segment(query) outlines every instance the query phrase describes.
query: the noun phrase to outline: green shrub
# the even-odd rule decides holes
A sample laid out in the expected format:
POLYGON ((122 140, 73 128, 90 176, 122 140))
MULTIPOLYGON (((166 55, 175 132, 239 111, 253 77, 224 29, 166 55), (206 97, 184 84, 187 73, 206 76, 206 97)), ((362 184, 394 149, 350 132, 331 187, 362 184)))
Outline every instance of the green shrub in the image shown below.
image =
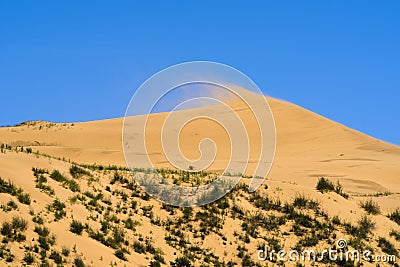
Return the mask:
POLYGON ((39 245, 42 249, 46 250, 46 251, 50 249, 50 243, 49 243, 47 238, 43 236, 39 236, 38 240, 39 244, 39 245))
POLYGON ((8 202, 7 203, 5 207, 3 205, 3 210, 5 211, 9 211, 18 209, 18 205, 13 201, 11 200, 8 202))
POLYGON ((347 193, 343 192, 343 189, 341 184, 340 184, 338 180, 336 186, 334 183, 323 177, 321 177, 318 181, 316 188, 319 191, 323 193, 330 192, 334 192, 338 194, 347 199, 349 196, 347 193))
POLYGON ((74 233, 78 235, 81 235, 83 230, 84 230, 85 226, 80 222, 75 220, 73 220, 70 225, 70 230, 73 234, 74 233))
POLYGON ((72 165, 69 170, 70 173, 73 178, 79 178, 81 176, 86 175, 90 176, 90 172, 76 165, 72 165))
POLYGON ((296 207, 301 208, 316 209, 319 207, 319 203, 316 201, 312 200, 307 197, 303 195, 297 195, 294 200, 293 202, 293 206, 296 207))
POLYGON ((61 264, 63 260, 62 257, 59 252, 53 250, 50 255, 49 258, 50 259, 51 259, 57 264, 61 264))
POLYGON ((160 263, 165 264, 165 260, 163 256, 162 257, 161 253, 156 253, 154 256, 154 260, 160 263))
POLYGON ((316 188, 319 191, 323 193, 325 192, 334 191, 335 189, 335 187, 333 183, 327 179, 326 179, 323 177, 321 177, 318 181, 316 188))
POLYGON ((44 226, 35 226, 34 231, 35 232, 40 236, 46 237, 49 236, 50 232, 48 228, 44 226))
POLYGON ((82 259, 80 258, 75 258, 74 261, 74 265, 77 267, 84 267, 86 266, 82 259))
POLYGON ((48 210, 54 213, 55 217, 55 221, 57 221, 66 216, 66 211, 63 209, 67 206, 65 204, 60 201, 61 200, 55 199, 52 204, 50 204, 47 206, 48 210))
POLYGON ((1 229, 1 234, 4 236, 8 236, 8 237, 12 235, 13 231, 12 225, 8 222, 3 222, 1 229))
POLYGON ((70 250, 67 248, 63 247, 62 249, 62 253, 61 251, 62 255, 64 255, 66 257, 68 257, 70 253, 70 250))
POLYGON ((26 236, 22 233, 27 230, 27 225, 28 225, 27 221, 20 217, 13 217, 11 223, 6 221, 7 222, 3 222, 2 226, 0 231, 2 235, 13 241, 21 242, 26 240, 26 236))
POLYGON ((364 209, 367 213, 372 215, 376 215, 380 214, 380 208, 377 202, 375 202, 371 199, 369 199, 365 201, 360 203, 360 207, 364 209))
POLYGON ((332 218, 332 223, 336 225, 340 225, 341 223, 341 222, 340 218, 336 215, 332 218))
POLYGON ((393 255, 398 256, 398 252, 394 245, 389 241, 385 238, 383 237, 379 237, 378 240, 378 245, 382 250, 382 252, 387 253, 389 255, 393 255))
POLYGON ((135 252, 142 254, 146 253, 146 246, 140 242, 138 241, 134 241, 133 246, 135 252))
POLYGON ((28 265, 31 265, 35 260, 34 255, 32 253, 28 252, 29 253, 26 253, 23 259, 28 265))
POLYGON ((61 174, 58 170, 54 170, 50 175, 50 179, 51 178, 56 181, 61 183, 63 186, 64 187, 71 190, 71 191, 76 192, 80 191, 80 189, 79 185, 75 180, 69 179, 61 174))
POLYGON ((23 189, 21 188, 16 187, 11 181, 6 181, 1 178, 0 179, 0 193, 4 193, 9 194, 13 196, 16 196, 19 202, 23 204, 29 205, 31 202, 30 195, 27 193, 23 193, 23 189))
POLYGON ((23 204, 29 205, 31 203, 31 199, 29 194, 27 193, 21 193, 17 195, 18 201, 23 204))
POLYGON ((118 245, 123 242, 124 242, 125 237, 125 233, 123 228, 118 227, 114 227, 113 234, 113 238, 118 245))
POLYGON ((122 260, 126 261, 128 259, 126 259, 124 251, 122 249, 118 249, 117 251, 116 249, 115 256, 122 260))
POLYGON ((188 258, 183 256, 184 257, 177 257, 174 262, 170 262, 170 265, 173 267, 191 267, 192 265, 189 259, 188 258))
POLYGON ((33 216, 32 221, 38 224, 42 225, 44 222, 43 218, 38 215, 34 217, 33 216))
POLYGON ((149 267, 161 267, 161 263, 157 261, 154 260, 150 262, 149 267))
POLYGON ((388 218, 393 221, 400 225, 400 210, 399 208, 397 209, 388 215, 388 218))
POLYGON ((21 217, 13 217, 12 220, 12 226, 14 230, 24 231, 28 229, 27 228, 28 222, 24 219, 21 217))
POLYGON ((51 178, 56 181, 59 182, 63 182, 68 179, 62 175, 58 170, 54 170, 50 175, 50 179, 51 178))
POLYGON ((73 192, 78 192, 80 191, 80 187, 78 183, 77 182, 73 180, 69 180, 67 184, 69 189, 73 192))
POLYGON ((139 223, 134 221, 130 218, 129 218, 125 220, 125 228, 132 230, 135 230, 135 226, 139 225, 137 224, 139 223))
POLYGON ((375 229, 375 223, 367 216, 362 216, 362 217, 358 222, 358 228, 357 235, 362 238, 366 238, 369 233, 371 233, 371 231, 375 229))
POLYGON ((400 241, 400 233, 399 231, 391 230, 390 232, 390 236, 394 238, 395 238, 396 241, 400 241))

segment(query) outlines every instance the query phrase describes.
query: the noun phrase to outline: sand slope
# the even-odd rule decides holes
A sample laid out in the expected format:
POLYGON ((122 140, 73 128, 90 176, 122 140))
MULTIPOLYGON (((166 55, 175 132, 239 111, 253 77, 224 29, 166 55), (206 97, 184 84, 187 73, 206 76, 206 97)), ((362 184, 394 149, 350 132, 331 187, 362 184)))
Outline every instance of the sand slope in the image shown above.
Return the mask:
MULTIPOLYGON (((275 159, 268 179, 297 183, 306 186, 314 186, 317 178, 323 176, 340 181, 348 192, 363 194, 388 191, 400 192, 400 184, 398 180, 400 173, 400 148, 348 128, 290 103, 275 99, 268 99, 275 119, 277 138, 277 146, 275 159)), ((54 124, 39 122, 33 125, 25 125, 14 127, 0 128, 0 141, 15 146, 19 145, 30 146, 36 151, 82 163, 94 163, 125 166, 125 161, 122 152, 122 130, 123 118, 70 124, 54 124)), ((203 137, 211 137, 220 148, 227 148, 227 138, 217 126, 214 130, 208 122, 201 122, 187 126, 181 137, 181 146, 183 151, 188 158, 198 158, 199 154, 198 143, 203 137)), ((149 153, 153 157, 153 161, 160 167, 171 167, 162 152, 160 138, 160 126, 168 115, 164 113, 151 115, 151 120, 156 127, 150 129, 148 135, 150 140, 149 153)), ((229 156, 226 149, 220 149, 214 164, 210 166, 209 171, 222 171, 229 156)), ((245 108, 237 107, 237 112, 245 116, 251 111, 245 108)), ((250 155, 250 167, 257 163, 257 155, 250 155)), ((218 114, 218 107, 209 107, 211 114, 218 114)), ((134 119, 140 123, 144 120, 144 116, 139 116, 134 119)), ((180 112, 185 114, 197 111, 189 110, 180 112)), ((250 134, 255 127, 248 127, 250 134)), ((250 139, 251 142, 257 142, 256 138, 250 139)), ((252 146, 260 145, 256 143, 252 146)))
MULTIPOLYGON (((389 232, 393 229, 400 230, 399 226, 384 216, 400 206, 400 164, 400 148, 348 128, 290 103, 275 99, 268 99, 275 120, 277 141, 275 158, 266 182, 267 187, 262 186, 258 192, 286 202, 291 202, 300 194, 319 201, 322 209, 330 216, 338 215, 343 221, 355 223, 364 212, 358 204, 377 192, 391 192, 373 199, 379 204, 382 213, 373 217, 376 225, 373 237, 383 236, 390 239, 389 232), (335 182, 339 180, 350 197, 346 199, 334 193, 323 194, 315 190, 316 181, 323 176, 335 182)), ((148 266, 150 256, 131 251, 126 262, 117 258, 112 249, 88 237, 88 233, 78 236, 69 231, 69 225, 73 218, 88 223, 93 229, 100 228, 100 223, 89 216, 99 216, 85 206, 90 199, 77 204, 69 203, 69 199, 75 194, 49 179, 48 183, 55 191, 55 196, 50 197, 36 187, 31 168, 36 167, 52 170, 57 169, 69 177, 70 161, 79 163, 126 166, 122 150, 122 118, 69 124, 41 122, 26 123, 15 127, 0 128, 0 142, 16 147, 32 148, 33 152, 39 151, 40 155, 11 151, 0 153, 0 178, 11 181, 30 194, 34 201, 28 206, 18 203, 18 209, 10 212, 0 211, 1 222, 11 219, 13 215, 21 215, 31 221, 30 213, 41 214, 52 233, 56 234, 58 240, 55 249, 77 247, 72 257, 80 257, 88 264, 95 266, 107 266, 112 262, 119 266, 148 266), (53 216, 46 208, 56 197, 67 203, 67 217, 58 222, 53 222, 53 216), (50 157, 42 156, 47 153, 50 157)), ((179 143, 186 158, 195 159, 201 155, 198 144, 204 137, 212 138, 219 150, 214 161, 207 170, 214 172, 222 172, 229 158, 227 136, 221 127, 208 121, 199 121, 189 125, 182 130, 179 143)), ((227 217, 221 232, 231 241, 224 245, 220 236, 212 233, 203 240, 193 237, 191 242, 211 251, 224 258, 239 262, 236 250, 240 242, 233 233, 241 230, 242 220, 227 217)), ((136 211, 131 217, 140 223, 133 236, 129 236, 128 241, 139 239, 138 234, 153 237, 168 263, 178 255, 175 249, 168 245, 164 239, 168 232, 160 226, 156 225, 140 211, 136 211)), ((169 114, 160 113, 149 116, 153 126, 148 129, 149 154, 157 167, 172 168, 162 152, 160 127, 169 114)), ((129 204, 118 196, 109 194, 105 186, 116 187, 110 184, 113 172, 93 172, 94 183, 84 178, 78 180, 82 193, 86 191, 103 192, 106 199, 110 199, 113 207, 129 204)), ((254 122, 247 122, 246 127, 249 133, 250 145, 256 149, 251 151, 247 171, 251 173, 257 163, 257 148, 260 144, 256 137, 254 122)), ((172 218, 161 206, 159 202, 152 199, 145 201, 139 199, 139 207, 154 206, 153 213, 162 220, 172 218)), ((258 210, 243 195, 232 201, 254 215, 258 210)), ((228 121, 233 120, 230 114, 222 112, 219 106, 212 106, 206 111, 228 121)), ((249 118, 251 110, 238 104, 234 108, 241 118, 249 118)), ((253 238, 248 246, 251 257, 255 260, 257 244, 261 241, 253 238)), ((196 115, 200 110, 178 111, 175 115, 182 118, 196 115)), ((285 247, 290 248, 298 241, 298 236, 285 236, 285 247)), ((16 198, 7 194, 0 194, 0 201, 2 205, 16 198)), ((26 242, 36 237, 33 228, 34 224, 30 222, 26 242)), ((145 119, 145 115, 131 118, 130 123, 141 125, 145 119)), ((139 167, 144 156, 134 150, 130 151, 136 159, 139 167)), ((23 253, 16 247, 16 262, 22 264, 23 253)), ((175 132, 179 130, 178 126, 169 128, 167 132, 175 132)), ((119 215, 124 219, 129 215, 119 215)), ((250 179, 244 179, 247 184, 250 179)))

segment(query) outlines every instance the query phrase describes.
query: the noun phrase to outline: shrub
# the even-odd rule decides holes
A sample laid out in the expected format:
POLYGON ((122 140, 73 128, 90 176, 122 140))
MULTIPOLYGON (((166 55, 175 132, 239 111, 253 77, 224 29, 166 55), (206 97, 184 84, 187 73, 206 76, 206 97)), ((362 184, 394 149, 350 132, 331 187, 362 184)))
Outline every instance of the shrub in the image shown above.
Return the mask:
POLYGON ((58 182, 62 182, 66 180, 67 178, 62 175, 58 170, 54 170, 50 175, 50 179, 51 178, 56 181, 58 182))
POLYGON ((27 228, 28 222, 24 219, 21 217, 13 217, 12 222, 12 226, 14 230, 25 231, 27 228))
POLYGON ((365 201, 360 203, 360 207, 364 209, 368 214, 376 215, 380 214, 380 208, 378 204, 371 199, 365 201))
POLYGON ((318 181, 316 188, 319 191, 323 193, 330 192, 332 192, 331 191, 336 193, 347 199, 349 196, 347 193, 343 192, 343 188, 341 184, 340 185, 339 180, 336 185, 332 182, 327 179, 323 177, 321 177, 318 181))
POLYGON ((323 177, 321 177, 318 181, 316 188, 319 191, 323 193, 325 192, 334 191, 335 189, 335 187, 333 183, 327 179, 326 179, 323 177))
POLYGON ((63 209, 67 206, 65 204, 60 201, 60 200, 57 199, 53 201, 53 203, 48 205, 48 210, 54 213, 55 217, 55 221, 59 220, 63 217, 66 216, 66 211, 63 209))
POLYGON ((78 192, 80 191, 80 187, 78 183, 76 181, 72 180, 68 180, 67 184, 69 189, 73 192, 78 192))
POLYGON ((70 230, 73 234, 74 233, 78 235, 81 235, 83 230, 85 227, 81 222, 74 220, 73 220, 70 225, 70 230))
POLYGON ((77 267, 84 267, 86 266, 82 259, 80 258, 75 258, 74 261, 74 265, 77 267))
POLYGON ((13 241, 21 242, 26 240, 26 236, 21 232, 24 232, 27 228, 27 221, 20 217, 13 217, 13 218, 10 224, 10 222, 3 222, 0 233, 13 241))
POLYGON ((62 175, 58 170, 54 170, 50 175, 50 179, 51 178, 56 181, 62 183, 63 187, 67 188, 74 192, 76 192, 80 191, 80 189, 79 184, 75 181, 71 179, 69 179, 62 175))
POLYGON ((31 203, 31 199, 29 194, 27 193, 21 193, 17 195, 18 201, 23 204, 29 205, 31 203))
POLYGON ((341 222, 340 218, 336 215, 332 218, 332 223, 336 225, 340 225, 341 223, 341 222))
POLYGON ((123 242, 124 242, 125 233, 123 229, 118 227, 115 227, 113 233, 113 238, 118 245, 123 242))
POLYGON ((48 228, 44 226, 36 226, 34 230, 34 232, 35 232, 40 236, 46 237, 49 236, 50 232, 48 228))
POLYGON ((17 197, 19 202, 23 204, 29 205, 31 202, 30 195, 27 193, 23 193, 23 189, 21 188, 16 187, 11 181, 6 181, 1 178, 0 179, 0 193, 4 193, 12 195, 17 197))
POLYGON ((83 175, 91 175, 89 174, 91 173, 86 170, 82 168, 77 166, 78 165, 72 165, 69 170, 72 177, 74 178, 78 178, 83 175))
POLYGON ((142 252, 143 254, 146 253, 146 249, 145 245, 138 241, 134 241, 133 245, 134 251, 141 254, 142 252))
POLYGON ((62 253, 61 251, 62 255, 64 255, 66 257, 68 257, 70 253, 70 250, 67 248, 63 247, 62 249, 62 253))
POLYGON ((31 265, 34 261, 35 259, 32 253, 28 252, 30 253, 26 253, 23 259, 28 265, 31 265))
POLYGON ((32 221, 38 224, 42 225, 44 222, 43 218, 38 215, 34 217, 33 217, 32 221))
POLYGON ((390 232, 390 236, 395 238, 396 241, 400 241, 400 233, 399 231, 391 230, 390 232))
POLYGON ((374 229, 375 229, 375 223, 367 216, 363 216, 358 222, 358 236, 362 238, 366 238, 369 233, 374 229))
POLYGON ((38 240, 39 244, 39 245, 42 249, 46 250, 46 251, 50 249, 50 245, 47 238, 43 236, 39 236, 38 240))
POLYGON ((157 261, 154 260, 150 262, 149 266, 152 267, 161 267, 161 263, 157 261))
POLYGON ((12 225, 8 222, 3 222, 1 230, 1 234, 5 236, 11 236, 13 232, 13 230, 12 225))
POLYGON ((127 229, 134 230, 135 228, 135 226, 139 225, 137 224, 139 223, 134 221, 130 218, 129 218, 125 220, 125 226, 127 229))
POLYGON ((400 210, 398 207, 396 210, 388 215, 388 218, 393 221, 400 225, 400 210))
POLYGON ((174 262, 170 262, 171 266, 174 267, 190 267, 192 266, 190 260, 186 257, 177 257, 174 262))
POLYGON ((310 199, 303 195, 297 195, 294 200, 293 205, 294 207, 303 208, 316 209, 319 207, 319 203, 316 201, 310 199))
POLYGON ((50 259, 51 259, 57 264, 61 264, 62 262, 62 257, 59 252, 53 250, 50 255, 49 258, 50 259))
POLYGON ((7 206, 2 208, 4 209, 2 210, 9 211, 18 209, 18 206, 14 201, 10 200, 6 205, 7 206))
POLYGON ((156 253, 154 256, 154 260, 160 263, 165 264, 165 260, 163 256, 159 253, 156 253))
POLYGON ((311 235, 309 235, 305 236, 299 240, 296 246, 298 246, 298 248, 307 247, 311 247, 316 246, 319 242, 319 240, 317 236, 313 234, 311 235))
POLYGON ((118 249, 117 251, 116 249, 115 256, 122 260, 126 261, 128 259, 126 259, 124 251, 122 249, 118 249))
POLYGON ((397 250, 392 243, 385 238, 384 237, 380 237, 379 239, 378 237, 378 246, 383 250, 381 251, 390 255, 393 255, 398 256, 398 252, 397 250))

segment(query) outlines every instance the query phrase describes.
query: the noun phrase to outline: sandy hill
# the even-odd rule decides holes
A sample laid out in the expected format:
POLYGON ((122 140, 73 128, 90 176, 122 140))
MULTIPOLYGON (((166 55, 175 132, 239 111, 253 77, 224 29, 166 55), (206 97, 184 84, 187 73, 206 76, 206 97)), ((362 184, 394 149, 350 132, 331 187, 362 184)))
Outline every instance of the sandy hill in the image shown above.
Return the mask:
MULTIPOLYGON (((157 201, 150 199, 132 183, 132 177, 123 169, 126 165, 122 151, 122 118, 90 122, 72 123, 29 122, 13 127, 0 128, 0 143, 4 144, 0 158, 0 177, 5 181, 0 197, 0 221, 6 222, 19 215, 27 220, 26 240, 19 243, 5 233, 7 240, 0 251, 0 257, 5 265, 18 266, 29 261, 23 260, 30 254, 34 259, 33 265, 41 263, 56 264, 57 252, 66 266, 72 265, 76 259, 81 259, 86 265, 105 266, 112 264, 124 266, 146 266, 151 262, 171 264, 178 257, 187 258, 194 265, 213 265, 231 262, 245 265, 247 260, 252 261, 251 266, 257 263, 257 248, 261 242, 278 243, 284 248, 292 248, 297 245, 321 248, 333 244, 336 237, 353 238, 353 248, 356 244, 372 245, 376 252, 389 251, 382 248, 381 236, 396 248, 400 248, 400 226, 387 217, 400 207, 400 147, 373 138, 332 121, 290 103, 275 99, 268 99, 275 120, 277 139, 276 153, 271 171, 263 187, 254 195, 239 189, 216 204, 188 210, 166 207, 157 201), (358 238, 348 225, 356 225, 366 212, 359 203, 369 199, 381 210, 376 214, 369 215, 375 226, 372 232, 358 238), (305 225, 299 227, 305 231, 300 234, 294 225, 299 215, 282 208, 285 203, 292 203, 296 209, 307 211, 315 231, 309 230, 305 225), (321 177, 342 185, 344 194, 322 193, 314 188, 321 177), (36 228, 44 224, 57 238, 56 243, 47 249, 39 241, 40 231, 36 228), (342 221, 332 229, 326 239, 315 235, 321 224, 318 220, 329 222, 336 216, 342 221), (253 225, 257 211, 268 221, 274 216, 285 218, 285 223, 278 223, 274 230, 264 225, 253 225), (83 233, 77 234, 70 231, 72 221, 82 223, 83 233), (305 244, 302 240, 306 237, 322 240, 320 244, 305 244), (55 202, 58 198, 65 206, 60 215, 55 202), (32 200, 28 205, 20 195, 27 192, 32 200), (269 198, 282 203, 266 207, 269 198), (11 184, 24 192, 9 190, 11 184), (301 197, 307 200, 302 204, 296 203, 301 197), (124 237, 118 238, 119 230, 124 231, 124 237), (257 234, 249 230, 248 225, 252 225, 257 234), (278 241, 271 240, 271 231, 278 241), (46 255, 41 254, 41 249, 48 250, 46 255), (318 208, 311 205, 315 199, 318 208), (215 217, 216 222, 206 219, 215 217), (78 169, 76 176, 73 167, 78 169), (56 169, 61 176, 54 174, 56 169), (41 224, 36 221, 40 216, 41 224)), ((192 144, 219 131, 205 122, 191 125, 187 130, 182 132, 181 144, 187 158, 198 158, 199 152, 198 147, 192 144)), ((155 126, 148 133, 152 138, 149 153, 154 156, 157 167, 171 168, 162 152, 159 143, 159 127, 168 114, 162 113, 150 116, 155 126)), ((230 155, 221 151, 207 171, 219 173, 230 155)), ((213 138, 217 145, 226 146, 224 134, 213 134, 213 138)), ((236 111, 245 117, 250 110, 238 106, 236 111)), ((249 170, 257 158, 251 153, 249 170)), ((183 117, 196 110, 179 111, 183 117)), ((218 114, 218 107, 210 107, 212 113, 218 114)), ((132 120, 143 121, 144 116, 138 116, 132 120)))
MULTIPOLYGON (((315 183, 311 178, 326 177, 331 177, 342 182, 350 193, 367 193, 391 191, 400 192, 400 184, 397 179, 400 173, 400 168, 398 164, 400 157, 400 147, 373 138, 327 119, 290 103, 275 99, 268 99, 275 119, 277 136, 277 148, 274 163, 268 179, 275 180, 281 180, 306 185, 315 183)), ((0 128, 1 141, 12 146, 29 146, 35 151, 81 163, 126 166, 122 150, 122 129, 123 119, 117 119, 68 124, 58 124, 43 122, 33 122, 14 127, 0 128)), ((183 147, 187 147, 187 153, 195 158, 199 152, 195 141, 211 135, 213 131, 208 127, 198 123, 182 134, 183 147)), ((152 140, 156 145, 150 148, 149 154, 160 154, 161 146, 157 140, 152 140)), ((161 124, 165 118, 166 114, 154 114, 151 118, 161 124)), ((168 164, 164 164, 167 160, 161 156, 155 159, 159 166, 170 167, 168 164)), ((216 158, 216 162, 225 162, 230 156, 226 153, 216 158)), ((223 168, 217 164, 208 169, 212 171, 219 171, 223 168)), ((221 143, 226 142, 225 138, 215 136, 214 140, 221 143)), ((237 112, 245 114, 249 110, 243 109, 237 112)), ((138 116, 137 121, 143 120, 143 116, 138 116)), ((155 132, 162 127, 153 127, 155 132)), ((253 158, 248 161, 252 162, 253 158)))

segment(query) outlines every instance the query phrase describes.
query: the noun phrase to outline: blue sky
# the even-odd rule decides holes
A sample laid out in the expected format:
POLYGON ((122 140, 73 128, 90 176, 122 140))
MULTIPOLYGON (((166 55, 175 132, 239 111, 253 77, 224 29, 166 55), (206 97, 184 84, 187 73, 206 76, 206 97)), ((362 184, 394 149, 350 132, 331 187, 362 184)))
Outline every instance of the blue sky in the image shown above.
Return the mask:
POLYGON ((400 1, 320 1, 144 1, 140 4, 131 1, 0 1, 0 88, 1 94, 0 125, 15 124, 26 120, 73 121, 83 121, 123 116, 127 105, 135 89, 150 76, 168 66, 187 61, 198 60, 215 61, 230 65, 248 74, 266 94, 293 102, 329 118, 376 137, 400 145, 399 106, 400 91, 400 1))

